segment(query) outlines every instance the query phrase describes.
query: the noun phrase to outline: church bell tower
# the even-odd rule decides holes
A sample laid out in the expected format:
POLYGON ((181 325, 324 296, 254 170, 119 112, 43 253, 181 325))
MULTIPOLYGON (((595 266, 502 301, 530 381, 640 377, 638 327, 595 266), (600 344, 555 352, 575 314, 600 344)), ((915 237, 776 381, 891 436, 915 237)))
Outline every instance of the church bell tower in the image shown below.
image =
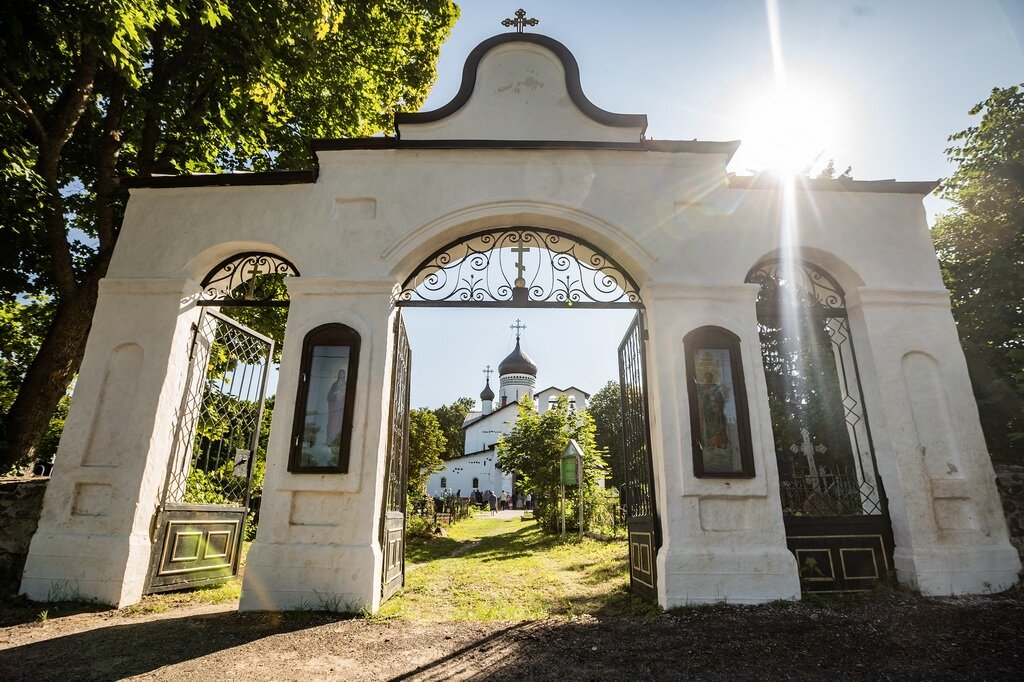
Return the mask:
POLYGON ((529 357, 521 350, 521 333, 526 327, 518 318, 515 324, 510 326, 516 333, 516 343, 515 348, 499 365, 499 398, 501 407, 526 396, 533 398, 536 386, 537 367, 529 357))

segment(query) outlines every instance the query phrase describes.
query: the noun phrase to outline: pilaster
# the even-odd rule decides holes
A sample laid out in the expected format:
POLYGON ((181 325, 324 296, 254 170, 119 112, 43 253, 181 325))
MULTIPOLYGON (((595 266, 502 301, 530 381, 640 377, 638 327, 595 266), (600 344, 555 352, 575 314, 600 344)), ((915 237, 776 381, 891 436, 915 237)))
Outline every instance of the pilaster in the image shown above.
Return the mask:
POLYGON ((374 612, 380 605, 383 556, 379 541, 391 376, 394 310, 391 303, 395 282, 297 277, 288 280, 290 304, 268 450, 260 523, 256 539, 249 551, 240 604, 240 610, 285 610, 303 608, 336 608, 374 612), (358 331, 361 340, 348 473, 294 473, 287 471, 289 449, 299 377, 303 339, 310 330, 327 323, 342 323, 358 331))
POLYGON ((191 325, 199 317, 194 301, 199 288, 188 279, 109 279, 102 280, 95 314, 38 527, 31 543, 20 590, 31 599, 79 598, 90 599, 120 607, 139 601, 144 590, 152 543, 150 531, 171 450, 171 437, 187 367, 191 325))
POLYGON ((895 542, 894 561, 899 581, 926 594, 947 595, 1001 591, 1017 582, 1020 560, 1010 541, 963 354, 949 306, 948 292, 940 290, 882 290, 861 288, 848 295, 848 307, 855 338, 879 470, 887 492, 895 542))
POLYGON ((664 607, 713 602, 750 603, 799 598, 800 589, 795 559, 787 548, 779 498, 777 469, 755 311, 757 285, 710 287, 654 283, 641 292, 647 308, 649 336, 647 363, 652 445, 663 542, 657 561, 659 600, 664 607), (720 326, 739 335, 743 370, 747 391, 755 476, 751 478, 696 478, 693 465, 683 338, 691 330, 706 325, 720 326))

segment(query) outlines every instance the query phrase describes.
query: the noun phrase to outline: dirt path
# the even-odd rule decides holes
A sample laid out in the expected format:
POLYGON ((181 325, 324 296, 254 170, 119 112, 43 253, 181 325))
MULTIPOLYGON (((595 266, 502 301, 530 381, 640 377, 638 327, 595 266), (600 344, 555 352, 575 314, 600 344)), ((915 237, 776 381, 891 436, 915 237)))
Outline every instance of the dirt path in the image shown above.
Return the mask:
MULTIPOLYGON (((159 614, 133 610, 69 613, 64 605, 17 603, 0 606, 0 680, 179 680, 186 679, 263 680, 505 680, 738 679, 961 679, 1019 680, 1024 666, 1024 593, 938 600, 898 592, 820 603, 777 603, 756 607, 723 606, 685 609, 671 614, 605 617, 593 615, 514 621, 455 621, 390 618, 350 619, 332 614, 239 614, 235 602, 174 606, 159 614), (38 618, 43 608, 48 608, 45 621, 38 618)), ((492 565, 529 561, 521 555, 522 544, 508 544, 518 556, 500 556, 500 539, 491 536, 463 550, 468 573, 475 561, 492 565)), ((498 575, 503 590, 509 579, 498 575)))

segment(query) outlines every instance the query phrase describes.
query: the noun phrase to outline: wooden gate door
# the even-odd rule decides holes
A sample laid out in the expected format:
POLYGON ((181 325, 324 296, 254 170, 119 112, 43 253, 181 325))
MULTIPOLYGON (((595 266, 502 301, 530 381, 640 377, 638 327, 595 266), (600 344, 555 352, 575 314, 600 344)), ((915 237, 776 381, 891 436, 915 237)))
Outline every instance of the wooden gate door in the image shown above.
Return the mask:
POLYGON ((660 533, 656 512, 646 393, 645 349, 646 335, 643 325, 642 311, 638 311, 618 349, 624 461, 624 480, 621 498, 626 517, 629 547, 630 584, 633 593, 656 604, 658 598, 655 566, 657 549, 660 545, 660 533))
POLYGON ((383 502, 380 531, 380 541, 384 557, 382 581, 382 601, 386 601, 404 585, 404 547, 406 494, 409 452, 409 423, 411 352, 400 308, 396 313, 394 325, 395 346, 394 351, 388 447, 384 481, 383 502))
POLYGON ((253 469, 259 442, 266 386, 274 345, 272 340, 207 307, 194 328, 185 391, 175 427, 174 450, 171 457, 161 502, 154 519, 154 543, 147 587, 148 593, 173 590, 224 580, 236 574, 249 506, 253 469))

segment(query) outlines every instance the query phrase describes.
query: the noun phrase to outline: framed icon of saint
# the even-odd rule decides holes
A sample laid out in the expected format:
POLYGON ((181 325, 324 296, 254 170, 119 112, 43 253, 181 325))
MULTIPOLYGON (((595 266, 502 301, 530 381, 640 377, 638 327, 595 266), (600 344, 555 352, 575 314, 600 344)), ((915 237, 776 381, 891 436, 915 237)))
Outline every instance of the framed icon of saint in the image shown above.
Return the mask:
POLYGON ((360 340, 358 332, 342 324, 329 324, 318 327, 307 334, 304 341, 289 464, 289 472, 347 473, 350 453, 353 410, 360 340))
POLYGON ((753 461, 747 401, 740 354, 739 337, 724 328, 709 326, 691 331, 684 339, 694 470, 697 477, 750 478, 755 476, 753 461))

